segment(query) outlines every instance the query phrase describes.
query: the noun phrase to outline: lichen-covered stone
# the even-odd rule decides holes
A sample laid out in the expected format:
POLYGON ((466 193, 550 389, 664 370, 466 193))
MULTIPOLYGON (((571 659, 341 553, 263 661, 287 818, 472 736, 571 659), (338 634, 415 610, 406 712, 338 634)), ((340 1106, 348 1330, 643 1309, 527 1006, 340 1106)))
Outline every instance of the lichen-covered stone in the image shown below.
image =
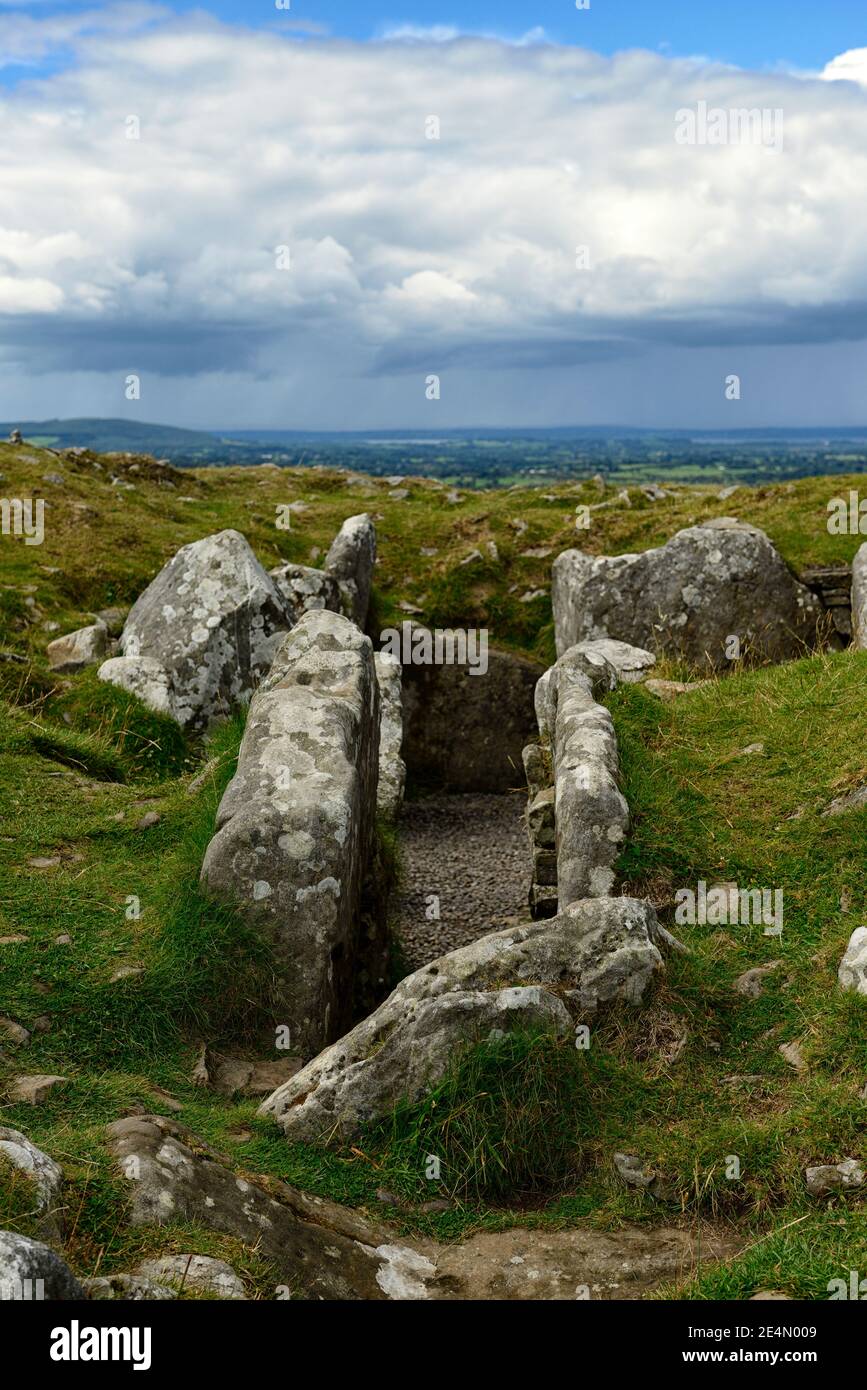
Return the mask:
POLYGON ((279 639, 293 624, 290 608, 240 532, 227 530, 182 547, 137 600, 129 614, 120 641, 124 664, 106 663, 99 676, 133 691, 161 712, 169 711, 182 726, 194 731, 205 729, 246 701, 269 668, 279 639))
POLYGON ((306 611, 321 609, 339 613, 341 607, 339 586, 335 577, 325 571, 298 564, 287 563, 270 570, 270 576, 289 606, 294 622, 298 621, 306 611))
POLYGON ((35 1200, 40 1222, 40 1233, 51 1239, 58 1239, 62 1231, 65 1212, 61 1202, 62 1170, 55 1160, 36 1146, 22 1132, 0 1125, 0 1170, 4 1162, 25 1175, 34 1184, 35 1200))
POLYGON ((326 556, 325 569, 338 583, 344 613, 363 629, 366 623, 376 554, 376 533, 374 523, 367 513, 351 516, 343 523, 326 556))
POLYGON ((266 934, 274 948, 276 973, 275 1021, 290 1026, 292 1051, 308 1057, 345 1028, 354 980, 359 969, 360 897, 375 827, 379 748, 379 695, 370 640, 346 617, 321 610, 307 613, 282 642, 270 672, 252 700, 236 772, 219 805, 214 836, 206 852, 201 877, 206 888, 238 907, 247 921, 266 934))
POLYGON ((375 1012, 301 1070, 264 1102, 259 1113, 273 1115, 290 1141, 320 1139, 325 1135, 352 1136, 367 1122, 386 1115, 401 1095, 417 1097, 441 1076, 450 1055, 470 1037, 484 1036, 501 1016, 515 1022, 547 1020, 557 1031, 567 1025, 548 988, 563 992, 582 1011, 616 999, 638 1004, 663 961, 656 943, 658 932, 655 914, 650 905, 623 897, 580 902, 550 921, 519 926, 487 936, 445 956, 405 978, 375 1012))
POLYGON ((843 989, 867 996, 867 927, 862 926, 855 929, 852 934, 838 970, 838 980, 843 989))
POLYGON ((403 736, 402 669, 400 662, 388 653, 376 653, 374 660, 379 689, 381 715, 380 728, 379 780, 377 802, 379 813, 392 822, 397 818, 403 799, 406 777, 406 766, 401 755, 403 736))
POLYGON ((794 578, 768 537, 759 529, 727 517, 679 531, 666 545, 637 554, 595 557, 575 549, 564 552, 554 561, 552 594, 558 655, 586 639, 613 638, 654 652, 675 655, 705 669, 725 669, 729 664, 728 638, 738 637, 743 654, 750 659, 779 661, 799 656, 816 642, 821 606, 815 596, 794 578))
POLYGON ((858 649, 867 650, 867 541, 859 549, 853 561, 851 598, 852 602, 852 645, 858 649))
POLYGON ((45 1244, 10 1231, 0 1231, 0 1303, 8 1301, 32 1301, 42 1297, 46 1300, 78 1300, 85 1298, 85 1291, 61 1257, 45 1244))

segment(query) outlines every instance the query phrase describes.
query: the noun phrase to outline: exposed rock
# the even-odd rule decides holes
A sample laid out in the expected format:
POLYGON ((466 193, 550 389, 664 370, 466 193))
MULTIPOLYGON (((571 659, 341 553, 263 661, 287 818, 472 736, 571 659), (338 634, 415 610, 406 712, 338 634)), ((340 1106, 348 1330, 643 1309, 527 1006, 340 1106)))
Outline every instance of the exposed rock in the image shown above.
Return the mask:
POLYGON ((144 831, 154 827, 160 823, 161 818, 158 812, 151 811, 145 813, 135 825, 135 829, 139 831, 144 831))
POLYGON ((793 1041, 787 1044, 781 1044, 778 1049, 780 1053, 789 1064, 798 1072, 805 1072, 809 1069, 806 1060, 803 1056, 801 1048, 797 1041, 793 1041))
POLYGON ((100 661, 105 657, 108 641, 108 629, 101 621, 73 632, 49 642, 46 652, 51 670, 59 674, 67 674, 77 672, 100 661))
POLYGON ((82 1281, 86 1295, 90 1300, 97 1301, 119 1300, 128 1301, 167 1301, 177 1299, 178 1295, 175 1289, 158 1283, 151 1279, 140 1275, 125 1273, 87 1278, 82 1281))
POLYGON ((796 657, 815 644, 821 607, 815 596, 795 579, 766 535, 755 527, 727 518, 722 518, 678 532, 665 546, 636 554, 595 557, 575 549, 564 552, 554 561, 552 598, 558 654, 584 639, 615 638, 656 652, 681 657, 704 669, 724 669, 729 665, 725 646, 730 635, 737 635, 748 658, 778 660, 796 657))
POLYGON ((28 1043, 31 1035, 28 1029, 8 1017, 0 1016, 0 1038, 4 1038, 8 1042, 19 1045, 24 1045, 28 1043))
POLYGON ((271 578, 289 606, 294 622, 298 621, 305 612, 318 609, 326 609, 333 612, 340 612, 340 592, 336 578, 327 572, 303 565, 287 563, 270 570, 271 578))
POLYGON ((190 1289, 213 1294, 227 1300, 245 1300, 246 1294, 242 1280, 227 1262, 216 1258, 194 1254, 170 1254, 144 1261, 138 1267, 136 1273, 160 1285, 165 1285, 182 1290, 190 1289))
POLYGON ((10 1099, 14 1102, 21 1102, 36 1105, 42 1104, 54 1088, 67 1082, 67 1078, 57 1075, 35 1074, 37 1075, 19 1075, 15 1077, 9 1091, 10 1099))
POLYGON ((196 731, 207 728, 249 698, 258 681, 267 672, 280 636, 292 626, 292 616, 287 604, 241 534, 231 529, 182 547, 137 600, 126 621, 120 643, 125 663, 107 662, 99 671, 100 677, 131 690, 161 712, 168 710, 183 727, 196 731))
POLYGON ((605 638, 577 643, 576 649, 582 654, 594 659, 603 659, 613 668, 620 682, 632 684, 645 681, 650 670, 656 663, 656 656, 642 648, 632 646, 627 643, 605 638))
POLYGON ((740 975, 734 982, 734 989, 739 993, 751 998, 757 998, 761 995, 764 979, 782 965, 782 961, 776 960, 763 965, 752 968, 740 975))
POLYGON ((345 617, 319 609, 306 614, 280 646, 271 671, 252 700, 236 772, 219 805, 214 836, 205 854, 201 882, 219 897, 236 905, 250 924, 267 935, 274 947, 276 974, 275 1020, 290 1027, 293 1047, 306 1057, 316 1052, 347 1026, 353 980, 359 970, 360 893, 373 842, 379 749, 379 698, 371 642, 345 617))
POLYGON ((267 1095, 293 1076, 303 1066, 299 1057, 287 1057, 272 1061, 265 1061, 232 1057, 209 1048, 203 1048, 192 1077, 194 1084, 208 1087, 225 1094, 267 1095))
POLYGON ((119 639, 129 609, 117 607, 109 607, 98 611, 95 615, 98 621, 102 622, 107 629, 110 637, 119 639))
POLYGON ((807 1167, 805 1171, 807 1189, 815 1197, 859 1188, 864 1185, 866 1177, 864 1166, 856 1159, 849 1158, 834 1165, 820 1165, 807 1167))
POLYGON ((85 1291, 64 1261, 45 1244, 9 1231, 0 1231, 0 1301, 31 1301, 41 1297, 51 1301, 84 1299, 85 1291))
POLYGON ((853 561, 851 597, 852 607, 852 646, 858 649, 867 649, 867 541, 859 549, 853 561))
POLYGON ((750 1301, 792 1301, 789 1295, 779 1291, 773 1290, 760 1290, 750 1297, 750 1301))
POLYGON ((867 808, 867 783, 834 799, 822 813, 823 816, 836 816, 867 808))
POLYGON ((344 613, 363 629, 366 624, 373 573, 376 557, 376 531, 371 517, 364 513, 349 518, 343 523, 326 556, 325 569, 338 583, 344 613))
POLYGON ((409 775, 419 781, 451 792, 503 793, 522 785, 522 756, 524 747, 535 735, 534 688, 544 668, 519 656, 488 648, 486 673, 474 675, 470 665, 444 664, 406 664, 403 668, 404 732, 403 752, 409 775))
POLYGON ((138 1225, 161 1225, 180 1220, 232 1235, 252 1247, 308 1298, 411 1301, 424 1300, 520 1300, 638 1298, 661 1282, 688 1276, 699 1263, 735 1255, 742 1240, 703 1226, 695 1231, 625 1227, 612 1234, 583 1229, 483 1231, 458 1244, 402 1237, 390 1226, 270 1179, 268 1192, 252 1181, 237 1177, 206 1145, 172 1121, 143 1117, 116 1122, 109 1129, 110 1140, 132 1191, 132 1221, 138 1225))
POLYGON ((60 1197, 63 1178, 62 1170, 55 1160, 38 1148, 22 1132, 0 1125, 0 1170, 4 1161, 27 1176, 34 1183, 42 1233, 49 1239, 59 1239, 62 1232, 64 1212, 60 1197))
POLYGON ((98 672, 99 679, 116 685, 141 699, 148 707, 157 713, 175 717, 175 708, 173 700, 173 687, 171 673, 160 661, 152 657, 114 657, 104 662, 98 672))
POLYGON ((379 773, 377 805, 380 814, 392 822, 397 817, 403 800, 406 777, 406 766, 401 755, 403 735, 402 667, 399 661, 388 653, 375 653, 374 660, 379 691, 381 716, 380 725, 379 773))
POLYGON ((867 927, 862 926, 855 929, 852 934, 838 971, 838 980, 844 990, 853 991, 860 995, 867 996, 867 927))
POLYGON ((260 1114, 273 1114, 290 1140, 320 1139, 325 1133, 350 1136, 369 1120, 385 1114, 402 1094, 422 1095, 428 1084, 441 1076, 450 1055, 472 1033, 483 1037, 501 1016, 509 1027, 521 1020, 516 1010, 527 1009, 526 1019, 549 1018, 556 1030, 567 1025, 562 1013, 546 1001, 544 986, 567 988, 569 1001, 584 1011, 615 998, 638 1004, 663 960, 656 945, 656 916, 649 904, 623 898, 579 902, 551 921, 523 925, 481 938, 406 977, 375 1012, 311 1062, 260 1106, 260 1114), (427 1006, 453 1000, 449 1008, 427 1006))
POLYGON ((577 646, 567 651, 539 682, 536 689, 536 709, 540 732, 551 744, 555 777, 555 809, 558 899, 561 910, 578 900, 609 895, 614 883, 614 867, 629 825, 628 806, 618 787, 618 749, 611 712, 597 702, 596 696, 615 687, 618 680, 613 669, 600 654, 583 652, 577 646))
POLYGON ((618 1174, 627 1185, 637 1187, 642 1189, 649 1188, 655 1179, 656 1175, 654 1170, 646 1168, 641 1159, 635 1155, 620 1153, 614 1153, 613 1158, 614 1166, 618 1174))
POLYGON ((666 702, 670 702, 682 695, 692 693, 708 686, 712 683, 705 680, 694 682, 683 682, 659 679, 648 679, 645 683, 645 688, 651 693, 666 702))

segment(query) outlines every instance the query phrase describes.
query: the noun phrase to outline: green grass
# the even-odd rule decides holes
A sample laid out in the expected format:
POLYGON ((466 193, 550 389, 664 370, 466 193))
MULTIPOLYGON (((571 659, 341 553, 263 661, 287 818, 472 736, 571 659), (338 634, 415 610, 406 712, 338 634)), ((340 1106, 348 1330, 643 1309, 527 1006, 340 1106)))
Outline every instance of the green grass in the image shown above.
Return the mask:
MULTIPOLYGON (((179 1118, 244 1172, 282 1178, 310 1191, 387 1216, 400 1230, 454 1240, 479 1227, 726 1222, 747 1245, 740 1257, 666 1293, 669 1297, 744 1298, 762 1285, 807 1298, 824 1297, 828 1279, 867 1265, 865 1202, 855 1194, 819 1204, 805 1194, 805 1165, 867 1155, 867 1003, 837 989, 836 969, 851 931, 867 919, 864 873, 867 811, 827 820, 819 812, 836 795, 867 780, 867 654, 846 653, 728 676, 667 706, 635 686, 611 697, 633 830, 619 868, 623 890, 649 897, 692 954, 673 957, 645 1009, 610 1009, 592 1021, 589 1053, 547 1038, 509 1038, 461 1057, 433 1093, 343 1149, 288 1145, 276 1126, 255 1117, 256 1103, 201 1091, 190 1080, 199 1041, 260 1045, 271 985, 269 954, 230 910, 203 897, 197 878, 218 802, 235 764, 242 721, 229 723, 208 746, 186 742, 178 727, 88 672, 60 679, 46 668, 47 621, 69 631, 105 605, 130 603, 179 545, 229 525, 244 531, 266 566, 283 558, 316 563, 344 517, 364 509, 381 518, 372 628, 400 623, 406 599, 436 626, 487 625, 493 643, 549 661, 554 641, 548 599, 520 603, 524 592, 549 587, 551 558, 570 543, 609 553, 661 543, 680 526, 727 511, 766 528, 792 565, 849 560, 860 538, 827 535, 825 501, 867 480, 833 478, 741 491, 725 504, 710 489, 686 488, 665 502, 595 512, 592 531, 574 533, 574 505, 597 498, 592 485, 469 495, 455 507, 431 483, 409 479, 406 501, 390 501, 387 485, 326 470, 199 470, 181 475, 174 490, 140 472, 133 492, 114 488, 88 457, 75 460, 0 446, 8 495, 37 495, 42 473, 60 469, 68 483, 51 492, 44 546, 0 540, 0 649, 18 660, 0 659, 0 935, 27 938, 0 948, 2 1011, 33 1031, 25 1050, 3 1046, 0 1085, 19 1070, 59 1072, 69 1080, 40 1107, 3 1104, 2 1122, 22 1129, 64 1165, 72 1224, 66 1251, 79 1273, 118 1271, 161 1249, 220 1253, 243 1271, 253 1296, 269 1296, 274 1274, 233 1241, 184 1226, 151 1231, 128 1227, 125 1188, 107 1152, 104 1125, 137 1107, 164 1113, 163 1087, 183 1105, 179 1118), (781 941, 754 927, 675 926, 673 892, 702 880, 784 890, 785 924, 781 941), (626 1188, 612 1168, 616 1151, 638 1153, 662 1180, 656 1196, 626 1188), (737 975, 772 958, 783 961, 756 1000, 734 992, 737 975), (287 534, 273 526, 276 503, 307 501, 287 534), (798 1041, 809 1069, 798 1075, 778 1049, 798 1041), (194 796, 186 791, 193 774, 214 756, 217 767, 194 796), (375 1195, 384 1186, 405 1204, 384 1210, 375 1195), (440 1180, 424 1176, 428 1153, 442 1161, 440 1180), (447 1212, 421 1212, 432 1197, 449 1198, 447 1212), (159 812, 159 825, 136 829, 147 810, 159 812), (726 1176, 731 1155, 739 1157, 741 1178, 726 1176), (111 980, 126 965, 141 973, 111 980), (37 870, 32 858, 60 861, 37 870), (473 548, 484 558, 460 565, 473 548)), ((37 1232, 28 1185, 0 1171, 0 1226, 37 1232)), ((399 842, 382 827, 378 847, 383 877, 399 873, 399 842)))

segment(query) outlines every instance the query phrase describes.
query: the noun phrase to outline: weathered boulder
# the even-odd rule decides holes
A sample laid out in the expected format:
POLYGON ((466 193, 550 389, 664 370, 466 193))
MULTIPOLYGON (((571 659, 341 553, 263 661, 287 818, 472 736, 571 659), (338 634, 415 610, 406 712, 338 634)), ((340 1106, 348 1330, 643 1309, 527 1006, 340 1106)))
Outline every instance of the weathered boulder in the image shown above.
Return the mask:
POLYGON ((0 1301, 76 1300, 85 1298, 85 1291, 64 1261, 56 1253, 43 1243, 9 1231, 0 1231, 0 1301))
POLYGON ((400 1096, 418 1097, 442 1075, 450 1056, 472 1037, 486 1036, 498 1017, 510 1019, 509 1027, 524 1024, 545 1021, 558 1031, 569 1024, 561 1011, 564 998, 577 1009, 588 1010, 615 999, 638 1004, 656 972, 662 968, 655 913, 650 905, 623 897, 579 902, 550 921, 523 925, 486 936, 431 963, 405 979, 372 1015, 318 1056, 264 1102, 259 1113, 274 1115, 289 1140, 320 1140, 329 1134, 348 1138, 369 1121, 386 1115, 400 1096), (561 998, 546 994, 545 986, 556 989, 561 998))
POLYGON ((153 691, 153 707, 166 713, 166 706, 181 725, 195 731, 206 728, 248 699, 270 666, 278 640, 292 625, 292 615, 288 605, 240 532, 227 530, 182 547, 137 600, 129 614, 120 641, 124 664, 108 662, 98 674, 149 700, 153 691))
POLYGON ((236 772, 219 805, 215 834, 207 849, 201 875, 203 884, 219 897, 236 905, 251 924, 265 933, 274 947, 277 980, 274 1017, 291 1029, 292 1050, 309 1057, 347 1026, 354 977, 359 969, 359 900, 374 837, 379 755, 379 695, 370 640, 346 617, 320 610, 307 613, 281 644, 271 670, 252 700, 236 772))
POLYGON ((399 660, 387 653, 376 653, 374 658, 377 681, 379 687, 381 716, 380 727, 379 777, 377 801, 379 813, 389 820, 396 819, 403 799, 406 776, 406 766, 401 755, 403 735, 402 667, 399 660))
POLYGON ((286 563, 271 570, 270 575, 279 591, 288 604, 294 622, 298 621, 306 611, 321 609, 337 612, 341 610, 340 592, 336 578, 325 571, 298 564, 286 563))
POLYGON ((612 667, 621 683, 630 684, 643 682, 657 661, 654 654, 642 648, 609 638, 579 642, 576 647, 578 652, 593 659, 603 659, 612 667))
POLYGON ((843 989, 867 996, 867 927, 862 926, 854 929, 838 970, 838 980, 843 989))
POLYGON ((62 1232, 65 1212, 61 1202, 62 1170, 55 1160, 38 1148, 22 1132, 0 1125, 0 1179, 4 1163, 23 1174, 34 1185, 36 1205, 40 1220, 40 1233, 52 1240, 58 1239, 62 1232))
POLYGON ((228 1263, 217 1258, 191 1253, 164 1255, 143 1261, 136 1270, 136 1274, 163 1286, 213 1294, 221 1298, 231 1300, 245 1300, 246 1294, 242 1280, 228 1263))
POLYGON ((376 554, 376 531, 371 517, 364 513, 350 517, 343 523, 326 556, 325 569, 337 581, 344 613, 363 629, 366 623, 376 554))
POLYGON ((629 808, 618 786, 619 766, 617 741, 611 714, 596 697, 616 687, 617 677, 613 667, 599 652, 570 648, 538 682, 535 700, 540 733, 550 743, 555 777, 554 809, 558 899, 560 910, 584 898, 605 897, 614 885, 614 868, 629 826, 629 808))
POLYGON ((173 695, 173 683, 170 671, 158 659, 151 657, 114 657, 104 662, 98 672, 99 679, 116 685, 141 699, 148 707, 158 713, 176 717, 173 695))
POLYGON ((867 650, 867 541, 859 549, 853 561, 851 598, 852 606, 852 645, 858 649, 867 650))
POLYGON ((867 1180, 864 1165, 854 1158, 848 1158, 836 1164, 818 1165, 807 1167, 805 1171, 806 1186, 811 1195, 820 1196, 861 1188, 867 1180))
POLYGON ((109 641, 108 627, 101 621, 95 623, 56 639, 49 643, 46 652, 50 668, 58 674, 74 673, 99 662, 105 657, 109 641))
POLYGON ((176 1289, 167 1285, 162 1285, 145 1276, 126 1273, 117 1273, 112 1275, 90 1277, 82 1280, 87 1298, 94 1301, 169 1301, 177 1299, 178 1294, 176 1289))
POLYGON ((452 792, 502 793, 520 786, 523 780, 522 763, 523 748, 535 734, 534 691, 543 667, 511 653, 488 649, 486 673, 473 675, 470 665, 444 664, 405 664, 403 668, 404 728, 403 754, 409 775, 419 781, 452 792))
POLYGON ((291 1290, 312 1299, 397 1301, 636 1299, 663 1281, 685 1277, 701 1261, 734 1255, 745 1239, 709 1226, 690 1231, 663 1227, 622 1227, 611 1233, 586 1229, 481 1231, 461 1243, 400 1236, 393 1227, 270 1179, 267 1191, 254 1180, 238 1177, 217 1153, 180 1126, 155 1115, 121 1120, 109 1127, 110 1142, 131 1189, 131 1219, 135 1225, 161 1225, 182 1220, 238 1238, 272 1262, 287 1286, 274 1288, 276 1298, 291 1290))
POLYGON ((575 549, 564 552, 554 561, 552 596, 558 654, 586 639, 614 638, 658 653, 672 654, 705 669, 722 669, 728 666, 727 639, 738 636, 744 657, 754 660, 782 660, 797 657, 816 642, 821 606, 815 596, 796 580, 767 536, 761 530, 727 517, 679 531, 666 545, 637 554, 595 557, 575 549))

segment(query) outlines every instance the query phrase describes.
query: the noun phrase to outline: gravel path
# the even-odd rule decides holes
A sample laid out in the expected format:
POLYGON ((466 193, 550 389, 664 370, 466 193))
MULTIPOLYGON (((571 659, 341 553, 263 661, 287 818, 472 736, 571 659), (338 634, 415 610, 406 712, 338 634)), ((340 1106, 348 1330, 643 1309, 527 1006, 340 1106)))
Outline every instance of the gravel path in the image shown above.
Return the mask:
POLYGON ((530 851, 522 817, 527 798, 521 795, 436 795, 403 805, 400 834, 405 880, 397 902, 396 923, 409 969, 417 969, 440 955, 519 920, 530 920, 527 900, 531 871, 530 851), (428 919, 430 895, 439 898, 439 920, 428 919))

